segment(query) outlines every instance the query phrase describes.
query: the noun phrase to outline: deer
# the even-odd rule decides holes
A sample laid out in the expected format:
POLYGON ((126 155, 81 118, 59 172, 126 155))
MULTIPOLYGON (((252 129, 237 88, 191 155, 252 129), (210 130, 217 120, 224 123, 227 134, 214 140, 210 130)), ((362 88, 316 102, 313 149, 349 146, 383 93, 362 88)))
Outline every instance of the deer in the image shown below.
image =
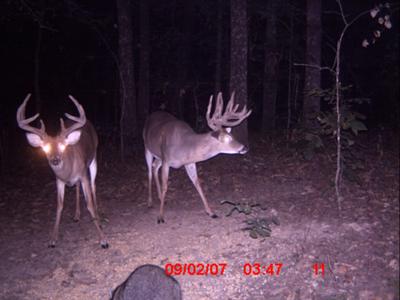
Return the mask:
POLYGON ((187 174, 199 194, 204 206, 206 212, 210 217, 215 218, 219 217, 210 209, 207 199, 204 194, 200 184, 197 172, 196 163, 207 160, 221 153, 230 154, 244 154, 248 152, 248 147, 239 142, 232 134, 231 128, 238 125, 250 115, 252 111, 247 109, 246 105, 243 106, 242 110, 238 111, 239 105, 234 102, 235 93, 233 92, 224 112, 223 111, 223 104, 222 93, 219 92, 216 100, 214 113, 210 117, 213 100, 213 95, 210 96, 209 102, 206 114, 207 123, 211 131, 204 133, 198 134, 185 122, 164 111, 157 111, 149 115, 145 123, 143 131, 143 136, 145 151, 145 157, 148 173, 148 207, 152 207, 152 177, 154 176, 158 195, 160 202, 160 210, 157 220, 157 224, 164 223, 164 207, 166 194, 168 187, 168 180, 170 167, 177 169, 184 166, 187 174), (161 167, 161 187, 159 179, 159 170, 161 167))
POLYGON ((95 180, 97 173, 97 162, 96 157, 98 142, 98 137, 94 127, 87 119, 83 108, 73 96, 69 95, 69 99, 73 102, 79 113, 79 116, 75 116, 65 113, 67 120, 64 122, 63 118, 60 118, 60 131, 56 136, 52 137, 47 134, 43 120, 40 118, 40 128, 29 125, 39 117, 39 113, 29 118, 25 117, 26 106, 31 95, 32 94, 28 94, 21 105, 18 107, 16 115, 18 126, 26 132, 26 137, 29 144, 34 147, 42 149, 46 156, 49 164, 56 178, 57 194, 57 204, 55 225, 52 232, 49 247, 54 248, 58 239, 60 222, 64 203, 65 185, 70 186, 76 186, 76 207, 74 220, 78 222, 80 217, 79 198, 79 184, 81 185, 86 202, 88 210, 93 220, 100 239, 100 244, 103 249, 108 248, 108 244, 99 222, 99 217, 97 209, 96 190, 95 180))

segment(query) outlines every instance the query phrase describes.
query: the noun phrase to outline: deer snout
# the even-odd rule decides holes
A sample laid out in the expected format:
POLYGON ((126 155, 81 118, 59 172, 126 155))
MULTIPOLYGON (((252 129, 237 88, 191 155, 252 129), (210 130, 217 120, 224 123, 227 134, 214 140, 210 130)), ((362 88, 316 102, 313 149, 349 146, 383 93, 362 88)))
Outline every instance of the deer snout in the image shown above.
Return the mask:
POLYGON ((244 154, 248 152, 249 151, 249 147, 244 145, 243 146, 241 150, 239 150, 239 154, 244 154))
POLYGON ((61 162, 61 161, 60 157, 55 157, 51 159, 50 160, 50 164, 54 166, 58 166, 61 162))

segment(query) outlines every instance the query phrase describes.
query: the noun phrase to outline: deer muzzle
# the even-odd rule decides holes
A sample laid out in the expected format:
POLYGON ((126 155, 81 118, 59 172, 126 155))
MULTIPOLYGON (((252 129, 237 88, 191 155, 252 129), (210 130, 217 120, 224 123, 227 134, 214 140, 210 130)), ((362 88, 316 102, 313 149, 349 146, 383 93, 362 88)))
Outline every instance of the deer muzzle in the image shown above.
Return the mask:
POLYGON ((244 145, 240 151, 239 150, 239 154, 245 154, 249 151, 249 147, 244 145))
POLYGON ((54 157, 50 159, 50 163, 51 165, 56 167, 60 165, 61 161, 61 158, 59 157, 54 157))

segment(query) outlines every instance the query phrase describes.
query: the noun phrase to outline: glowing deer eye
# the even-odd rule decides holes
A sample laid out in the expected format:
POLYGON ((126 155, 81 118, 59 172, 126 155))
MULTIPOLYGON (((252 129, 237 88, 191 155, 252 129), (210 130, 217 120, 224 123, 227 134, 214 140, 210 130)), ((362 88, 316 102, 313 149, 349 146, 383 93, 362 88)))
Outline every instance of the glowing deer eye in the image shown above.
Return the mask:
POLYGON ((227 143, 231 142, 231 136, 227 134, 224 134, 222 137, 222 141, 225 143, 227 143))
POLYGON ((42 148, 45 153, 49 153, 51 150, 51 145, 49 144, 45 144, 42 148))
POLYGON ((66 150, 66 145, 64 144, 60 144, 62 143, 58 144, 58 147, 60 152, 64 152, 65 148, 66 150))

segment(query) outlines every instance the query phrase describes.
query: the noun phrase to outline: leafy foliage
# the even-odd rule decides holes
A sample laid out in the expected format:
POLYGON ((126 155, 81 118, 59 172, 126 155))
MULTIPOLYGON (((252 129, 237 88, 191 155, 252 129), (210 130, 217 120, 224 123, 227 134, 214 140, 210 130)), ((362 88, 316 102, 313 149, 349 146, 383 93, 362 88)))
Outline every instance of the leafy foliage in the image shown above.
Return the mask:
MULTIPOLYGON (((272 224, 279 225, 279 220, 274 216, 272 217, 265 218, 254 217, 245 221, 247 226, 241 230, 245 231, 249 231, 249 236, 254 239, 268 237, 271 235, 272 230, 270 226, 272 224)), ((246 202, 242 203, 240 202, 236 203, 228 200, 223 200, 225 201, 221 201, 221 205, 224 204, 229 204, 233 206, 231 210, 226 215, 227 217, 231 216, 234 211, 237 211, 239 214, 242 213, 246 215, 250 215, 255 213, 257 209, 255 208, 259 208, 262 210, 266 210, 266 208, 261 207, 261 205, 257 203, 250 203, 246 202)))
MULTIPOLYGON (((364 115, 356 111, 355 107, 365 103, 369 103, 369 99, 363 98, 343 98, 341 108, 341 120, 340 124, 341 129, 342 149, 343 159, 342 157, 343 174, 347 178, 353 181, 358 182, 356 171, 363 168, 363 163, 358 156, 360 145, 357 144, 356 139, 359 133, 368 130, 364 122, 366 118, 364 115)), ((337 132, 337 116, 334 107, 336 99, 335 92, 335 87, 327 89, 316 89, 312 91, 312 95, 320 97, 327 103, 330 109, 320 113, 317 119, 319 122, 320 127, 312 131, 303 129, 300 129, 301 138, 299 138, 295 145, 296 149, 303 155, 304 159, 309 160, 313 159, 318 149, 324 147, 323 138, 336 138, 337 132)), ((353 87, 344 85, 341 89, 342 96, 353 87)))
POLYGON ((242 230, 247 231, 249 231, 249 236, 254 239, 268 237, 270 237, 272 230, 270 226, 272 224, 278 225, 280 224, 277 218, 276 217, 273 217, 269 218, 255 218, 247 220, 245 222, 248 226, 242 229, 242 230))

